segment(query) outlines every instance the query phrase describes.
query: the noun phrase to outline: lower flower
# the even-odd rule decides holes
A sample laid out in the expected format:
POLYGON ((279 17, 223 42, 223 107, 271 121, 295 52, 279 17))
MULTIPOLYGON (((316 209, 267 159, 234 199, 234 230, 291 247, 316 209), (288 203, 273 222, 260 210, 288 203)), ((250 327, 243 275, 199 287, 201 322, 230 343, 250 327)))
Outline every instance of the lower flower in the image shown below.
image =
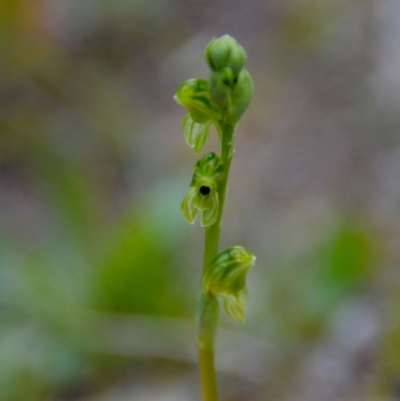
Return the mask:
POLYGON ((225 250, 216 256, 204 273, 202 286, 205 293, 209 293, 215 296, 221 296, 224 300, 224 307, 226 311, 231 317, 240 322, 244 321, 245 313, 248 299, 248 295, 246 287, 246 276, 249 270, 253 268, 255 263, 255 256, 251 254, 248 250, 240 246, 235 246, 225 250))

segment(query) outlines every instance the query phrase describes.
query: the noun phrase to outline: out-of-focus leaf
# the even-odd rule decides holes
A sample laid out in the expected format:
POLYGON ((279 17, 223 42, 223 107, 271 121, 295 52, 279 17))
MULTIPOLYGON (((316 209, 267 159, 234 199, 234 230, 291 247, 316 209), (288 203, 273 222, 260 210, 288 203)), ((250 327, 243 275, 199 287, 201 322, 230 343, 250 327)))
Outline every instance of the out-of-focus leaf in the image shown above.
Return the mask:
POLYGON ((321 262, 323 263, 324 279, 325 286, 335 289, 340 292, 353 288, 367 279, 371 273, 372 261, 374 250, 374 244, 373 239, 369 230, 356 222, 351 220, 340 223, 322 251, 321 262))
POLYGON ((313 339, 321 335, 324 326, 337 306, 359 292, 370 277, 373 260, 376 251, 371 231, 353 219, 342 219, 334 229, 329 233, 320 245, 307 254, 296 258, 287 265, 280 268, 275 276, 270 278, 273 285, 270 291, 270 305, 277 331, 280 341, 296 341, 300 338, 313 339))

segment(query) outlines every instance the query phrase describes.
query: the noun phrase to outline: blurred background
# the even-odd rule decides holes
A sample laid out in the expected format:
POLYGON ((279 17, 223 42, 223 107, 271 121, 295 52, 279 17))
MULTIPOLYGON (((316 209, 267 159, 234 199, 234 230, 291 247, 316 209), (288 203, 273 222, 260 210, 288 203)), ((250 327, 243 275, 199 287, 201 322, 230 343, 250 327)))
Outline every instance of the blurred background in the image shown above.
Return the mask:
MULTIPOLYGON (((400 399, 400 178, 400 3, 396 0, 152 0, 0 0, 0 401, 117 401, 200 400, 195 346, 194 311, 199 287, 203 240, 202 228, 185 224, 178 207, 187 191, 196 157, 185 143, 179 127, 185 112, 171 99, 180 83, 191 77, 208 77, 203 50, 212 37, 230 33, 245 47, 255 86, 254 98, 239 127, 220 246, 244 245, 257 255, 257 265, 248 278, 250 300, 246 324, 238 325, 223 314, 216 349, 221 401, 392 401, 400 399)), ((219 149, 215 133, 204 151, 219 149)))

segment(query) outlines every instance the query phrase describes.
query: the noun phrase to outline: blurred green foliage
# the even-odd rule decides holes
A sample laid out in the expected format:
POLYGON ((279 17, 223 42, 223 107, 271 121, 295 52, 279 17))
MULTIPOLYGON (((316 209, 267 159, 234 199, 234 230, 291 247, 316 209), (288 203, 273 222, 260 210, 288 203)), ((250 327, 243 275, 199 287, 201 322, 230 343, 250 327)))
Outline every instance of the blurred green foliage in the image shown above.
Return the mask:
MULTIPOLYGON (((123 218, 123 222, 117 224, 107 233, 93 232, 90 208, 81 208, 91 198, 85 196, 86 190, 78 192, 74 183, 59 174, 56 187, 51 179, 50 186, 62 195, 62 202, 52 202, 55 212, 63 219, 58 231, 53 231, 43 244, 30 250, 24 249, 3 235, 2 240, 0 279, 0 307, 2 311, 0 366, 5 367, 1 380, 0 399, 11 400, 40 400, 50 391, 63 389, 72 383, 90 379, 96 369, 97 359, 89 355, 91 337, 96 334, 96 320, 87 316, 87 307, 110 312, 141 313, 156 315, 182 316, 187 313, 182 297, 186 295, 186 291, 177 289, 174 284, 174 276, 180 271, 171 266, 174 252, 171 247, 179 237, 179 231, 167 224, 154 230, 151 223, 157 211, 166 207, 155 204, 123 218)), ((173 203, 164 198, 168 209, 173 203)), ((176 279, 176 286, 180 285, 180 279, 176 279)))
MULTIPOLYGON (((159 232, 149 229, 145 221, 127 221, 122 224, 122 228, 118 228, 115 236, 113 236, 110 251, 106 254, 98 272, 98 283, 94 286, 96 294, 96 307, 117 312, 134 313, 143 313, 173 315, 180 316, 185 309, 179 298, 173 296, 174 292, 179 293, 179 289, 174 287, 174 283, 179 281, 171 265, 171 250, 169 244, 165 242, 159 232)), ((133 220, 137 220, 136 215, 133 220)))
POLYGON ((337 224, 326 237, 321 240, 320 244, 302 256, 288 263, 272 273, 269 300, 273 320, 276 324, 276 336, 281 341, 290 343, 302 341, 312 341, 323 335, 326 326, 334 311, 342 304, 346 304, 349 298, 354 296, 368 285, 372 272, 372 268, 377 250, 370 230, 351 218, 337 224))

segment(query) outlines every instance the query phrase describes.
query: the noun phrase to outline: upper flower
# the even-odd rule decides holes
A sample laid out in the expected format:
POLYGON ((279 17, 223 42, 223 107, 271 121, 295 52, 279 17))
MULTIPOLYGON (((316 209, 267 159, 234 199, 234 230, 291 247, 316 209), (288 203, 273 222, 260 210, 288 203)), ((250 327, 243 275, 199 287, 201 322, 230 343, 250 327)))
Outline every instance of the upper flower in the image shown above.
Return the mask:
POLYGON ((182 130, 186 141, 190 147, 194 148, 195 152, 198 153, 209 138, 210 128, 211 124, 221 119, 222 114, 220 108, 211 100, 210 91, 210 86, 208 81, 203 79, 189 79, 181 85, 174 97, 178 104, 186 108, 189 112, 184 118, 182 122, 182 130))
POLYGON ((202 123, 202 124, 218 120, 221 116, 221 113, 218 107, 214 105, 210 97, 209 86, 209 81, 202 79, 189 79, 182 84, 175 95, 174 98, 177 102, 188 110, 193 120, 197 123, 202 123))

